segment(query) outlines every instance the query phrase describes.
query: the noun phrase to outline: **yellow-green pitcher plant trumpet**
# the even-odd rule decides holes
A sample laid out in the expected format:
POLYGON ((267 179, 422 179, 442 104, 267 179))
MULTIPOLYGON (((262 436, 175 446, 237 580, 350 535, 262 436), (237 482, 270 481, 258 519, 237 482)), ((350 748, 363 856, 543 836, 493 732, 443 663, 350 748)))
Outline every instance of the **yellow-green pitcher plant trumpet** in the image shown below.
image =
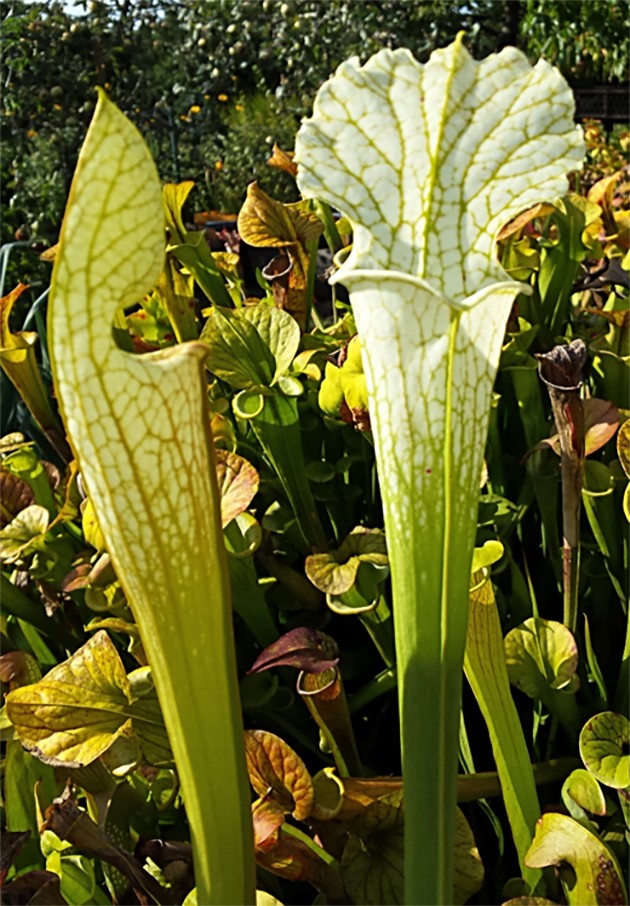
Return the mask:
POLYGON ((581 130, 573 124, 574 104, 569 87, 559 73, 542 60, 533 69, 523 54, 511 47, 478 63, 469 56, 460 34, 453 44, 435 53, 421 66, 407 50, 381 51, 361 67, 357 59, 347 60, 318 92, 312 117, 304 122, 297 137, 298 184, 303 195, 330 203, 349 219, 353 228, 353 249, 332 279, 348 287, 362 347, 385 515, 393 587, 405 799, 405 902, 414 905, 451 903, 459 705, 478 494, 493 384, 506 322, 516 296, 530 288, 510 278, 495 258, 495 237, 499 229, 522 209, 566 191, 565 172, 579 167, 584 151, 581 130))
POLYGON ((158 280, 164 259, 165 227, 160 184, 154 163, 140 134, 102 92, 76 170, 63 225, 53 278, 49 316, 50 346, 56 390, 67 431, 109 552, 136 619, 151 666, 180 779, 193 842, 198 903, 244 905, 255 902, 252 828, 232 630, 229 587, 203 369, 204 345, 192 342, 140 357, 117 348, 111 327, 117 310, 138 302, 158 280))

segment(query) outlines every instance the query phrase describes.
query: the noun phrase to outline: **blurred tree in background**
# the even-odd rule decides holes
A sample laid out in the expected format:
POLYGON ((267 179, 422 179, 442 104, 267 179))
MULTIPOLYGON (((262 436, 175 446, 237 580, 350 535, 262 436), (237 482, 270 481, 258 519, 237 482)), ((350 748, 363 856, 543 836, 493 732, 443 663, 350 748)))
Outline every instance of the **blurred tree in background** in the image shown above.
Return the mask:
POLYGON ((75 2, 72 14, 58 1, 28 3, 23 0, 0 0, 2 23, 3 144, 2 163, 2 241, 36 235, 55 240, 78 151, 94 106, 94 86, 102 85, 147 137, 165 180, 193 179, 197 185, 195 208, 238 211, 248 182, 256 178, 280 199, 291 200, 293 187, 287 175, 264 166, 273 141, 290 150, 301 116, 308 114, 316 88, 344 58, 357 53, 363 60, 380 48, 406 46, 423 62, 434 48, 448 43, 463 28, 471 52, 478 57, 515 43, 534 59, 543 54, 574 82, 624 80, 629 52, 626 2, 611 0, 470 0, 466 2, 385 0, 109 0, 75 2))

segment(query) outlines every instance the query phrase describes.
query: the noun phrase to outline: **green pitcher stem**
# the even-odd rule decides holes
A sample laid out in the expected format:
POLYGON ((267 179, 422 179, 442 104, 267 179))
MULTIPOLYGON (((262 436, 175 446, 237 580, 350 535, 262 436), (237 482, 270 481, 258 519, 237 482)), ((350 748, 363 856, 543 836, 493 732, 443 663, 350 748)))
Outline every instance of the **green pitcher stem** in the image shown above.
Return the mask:
POLYGON ((306 474, 296 399, 274 394, 266 398, 262 412, 252 420, 253 430, 278 476, 290 503, 306 542, 307 549, 322 551, 327 548, 327 539, 319 518, 316 505, 306 474))

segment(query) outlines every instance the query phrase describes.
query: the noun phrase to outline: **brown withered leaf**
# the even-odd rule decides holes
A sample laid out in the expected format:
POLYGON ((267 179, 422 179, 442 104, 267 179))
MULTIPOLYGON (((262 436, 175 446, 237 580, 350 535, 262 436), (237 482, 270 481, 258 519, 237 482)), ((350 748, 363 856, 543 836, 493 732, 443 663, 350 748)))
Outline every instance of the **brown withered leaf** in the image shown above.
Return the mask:
POLYGON ((3 653, 0 657, 0 681, 8 685, 11 690, 36 682, 41 677, 41 673, 38 663, 32 655, 26 652, 15 650, 3 653))
POLYGON ((17 855, 22 849, 31 836, 31 830, 15 832, 2 831, 0 835, 0 874, 3 880, 9 869, 13 864, 17 855))
POLYGON ((21 511, 35 502, 33 491, 27 482, 5 469, 0 469, 0 528, 4 528, 21 511))
POLYGON ((222 527, 226 527, 234 518, 247 509, 258 490, 259 478, 257 471, 245 458, 226 450, 218 449, 216 453, 216 471, 220 495, 222 527))
POLYGON ((252 731, 248 730, 245 734, 245 745, 247 766, 250 780, 255 791, 263 799, 272 798, 285 813, 290 813, 298 820, 304 820, 309 816, 313 808, 314 794, 312 779, 303 761, 281 738, 269 732, 257 730, 252 731))
POLYGON ((3 906, 22 906, 22 904, 31 904, 39 906, 61 906, 68 901, 62 896, 60 886, 60 877, 51 871, 36 869, 18 877, 2 888, 2 900, 3 906))
MULTIPOLYGON (((596 398, 590 398, 582 401, 584 416, 584 439, 585 445, 584 454, 587 456, 599 450, 613 437, 619 426, 619 410, 612 402, 596 398)), ((554 435, 541 441, 525 455, 529 456, 535 451, 549 447, 559 456, 561 451, 559 434, 554 435)))
POLYGON ((588 455, 600 449, 613 437, 619 426, 619 410, 612 402, 596 398, 591 398, 583 401, 584 413, 585 447, 585 455, 588 455))
POLYGON ((282 878, 293 881, 305 881, 326 895, 328 902, 349 902, 339 872, 320 857, 306 844, 294 838, 281 828, 277 830, 278 838, 276 844, 266 852, 257 849, 256 860, 259 865, 282 878))
POLYGON ((285 248, 290 254, 292 265, 289 272, 283 306, 295 319, 303 330, 305 326, 307 305, 307 276, 309 265, 309 246, 316 245, 323 231, 323 224, 316 215, 310 212, 307 202, 302 201, 294 204, 283 204, 271 198, 254 182, 248 186, 247 197, 238 217, 238 231, 242 238, 251 245, 258 247, 268 247, 285 248))
POLYGON ((254 842, 256 848, 266 851, 274 846, 278 840, 278 830, 284 823, 285 819, 283 809, 272 799, 267 798, 257 800, 252 806, 252 814, 254 829, 254 842))
POLYGON ((248 186, 246 201, 241 209, 238 219, 238 231, 242 238, 251 245, 259 247, 283 247, 299 244, 304 245, 319 238, 323 232, 323 224, 317 216, 309 211, 304 201, 286 205, 269 197, 255 182, 248 186))
POLYGON ((281 149, 276 142, 274 143, 271 156, 267 160, 268 165, 284 171, 295 177, 298 170, 297 165, 294 161, 294 152, 287 152, 281 149))
POLYGON ((501 229, 497 236, 497 240, 501 241, 518 232, 534 220, 541 217, 545 217, 552 213, 555 209, 553 205, 549 203, 540 203, 518 215, 501 229))
POLYGON ((147 895, 153 902, 165 904, 173 902, 167 891, 150 875, 139 864, 132 854, 118 846, 89 816, 86 812, 78 808, 71 795, 70 788, 66 788, 62 796, 54 800, 52 804, 46 811, 44 829, 50 829, 61 839, 67 841, 89 857, 95 857, 112 865, 128 880, 133 889, 147 895))

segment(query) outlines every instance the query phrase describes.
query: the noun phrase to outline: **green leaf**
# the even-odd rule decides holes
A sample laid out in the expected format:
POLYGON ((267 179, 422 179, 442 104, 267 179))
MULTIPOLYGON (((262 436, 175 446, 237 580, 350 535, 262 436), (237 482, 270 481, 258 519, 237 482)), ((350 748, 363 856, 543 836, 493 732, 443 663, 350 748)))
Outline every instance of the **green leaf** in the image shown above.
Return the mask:
POLYGON ((558 622, 532 617, 508 633, 505 639, 506 662, 511 683, 530 697, 544 700, 548 689, 556 690, 575 691, 578 687, 578 679, 576 675, 578 656, 577 646, 571 632, 562 624, 558 622))
MULTIPOLYGON (((165 184, 162 191, 163 205, 169 239, 168 253, 184 265, 210 300, 216 304, 231 307, 231 300, 220 271, 207 245, 203 231, 195 233, 188 232, 183 221, 182 209, 194 185, 193 181, 185 181, 178 184, 165 184)), ((193 312, 184 310, 178 313, 173 307, 173 300, 167 297, 173 294, 167 293, 164 300, 170 308, 169 314, 176 330, 184 333, 183 339, 196 337, 193 312)), ((173 268, 170 273, 174 277, 173 268)))
POLYGON ((630 784, 630 722, 626 716, 609 710, 596 715, 585 724, 581 732, 579 741, 580 755, 587 769, 604 785, 618 789, 627 789, 630 784))
POLYGON ((201 334, 201 340, 209 345, 210 349, 207 360, 207 366, 211 372, 237 389, 254 390, 272 386, 288 370, 299 346, 300 332, 295 320, 284 311, 261 304, 247 307, 230 312, 216 308, 211 311, 201 334))
POLYGON ((243 390, 233 397, 232 404, 234 412, 237 417, 245 420, 254 419, 262 413, 266 398, 263 394, 255 390, 243 390))
POLYGON ((248 390, 269 387, 273 381, 276 365, 270 349, 260 336, 254 324, 241 313, 241 309, 231 312, 213 308, 210 313, 202 331, 200 339, 210 347, 206 363, 211 372, 235 388, 248 390))
POLYGON ((395 906, 404 902, 404 819, 401 801, 403 794, 399 791, 372 802, 351 825, 354 831, 350 833, 341 858, 341 877, 352 901, 370 906, 395 906))
POLYGON ((584 639, 587 662, 589 670, 589 680, 595 682, 600 697, 601 707, 606 707, 608 699, 608 695, 605 682, 592 642, 589 620, 586 614, 584 614, 584 639))
POLYGON ((0 531, 0 560, 5 563, 12 564, 22 560, 41 548, 49 526, 50 519, 48 511, 45 507, 33 504, 20 511, 17 515, 5 528, 0 531))
POLYGON ((370 564, 380 569, 382 581, 388 576, 388 561, 385 537, 381 530, 357 527, 347 537, 337 551, 326 553, 311 555, 305 561, 306 574, 315 587, 327 594, 340 595, 350 590, 355 583, 359 569, 363 563, 370 564))
POLYGON ((500 560, 504 552, 504 547, 498 540, 489 540, 484 543, 482 547, 474 549, 471 570, 472 575, 482 569, 486 569, 500 560))
POLYGON ((625 905, 628 901, 622 874, 614 855, 596 835, 571 818, 557 813, 547 813, 538 821, 535 837, 526 859, 530 866, 541 868, 567 862, 573 870, 573 876, 564 880, 563 887, 569 906, 599 906, 604 903, 625 905))
POLYGON ((562 799, 570 814, 577 820, 584 819, 585 812, 602 816, 606 814, 606 804, 604 794, 594 775, 585 769, 575 769, 564 782, 562 789, 562 799))
POLYGON ((6 751, 3 768, 3 784, 5 819, 7 831, 31 831, 31 837, 17 857, 15 866, 21 871, 42 868, 43 862, 38 841, 39 826, 36 793, 37 789, 39 801, 47 806, 59 792, 53 769, 25 751, 17 740, 9 740, 6 744, 6 751))
POLYGON ((259 304, 245 307, 239 311, 242 317, 253 325, 262 341, 271 353, 275 361, 274 383, 288 371, 299 347, 300 341, 300 332, 297 322, 285 311, 259 303, 259 304))

